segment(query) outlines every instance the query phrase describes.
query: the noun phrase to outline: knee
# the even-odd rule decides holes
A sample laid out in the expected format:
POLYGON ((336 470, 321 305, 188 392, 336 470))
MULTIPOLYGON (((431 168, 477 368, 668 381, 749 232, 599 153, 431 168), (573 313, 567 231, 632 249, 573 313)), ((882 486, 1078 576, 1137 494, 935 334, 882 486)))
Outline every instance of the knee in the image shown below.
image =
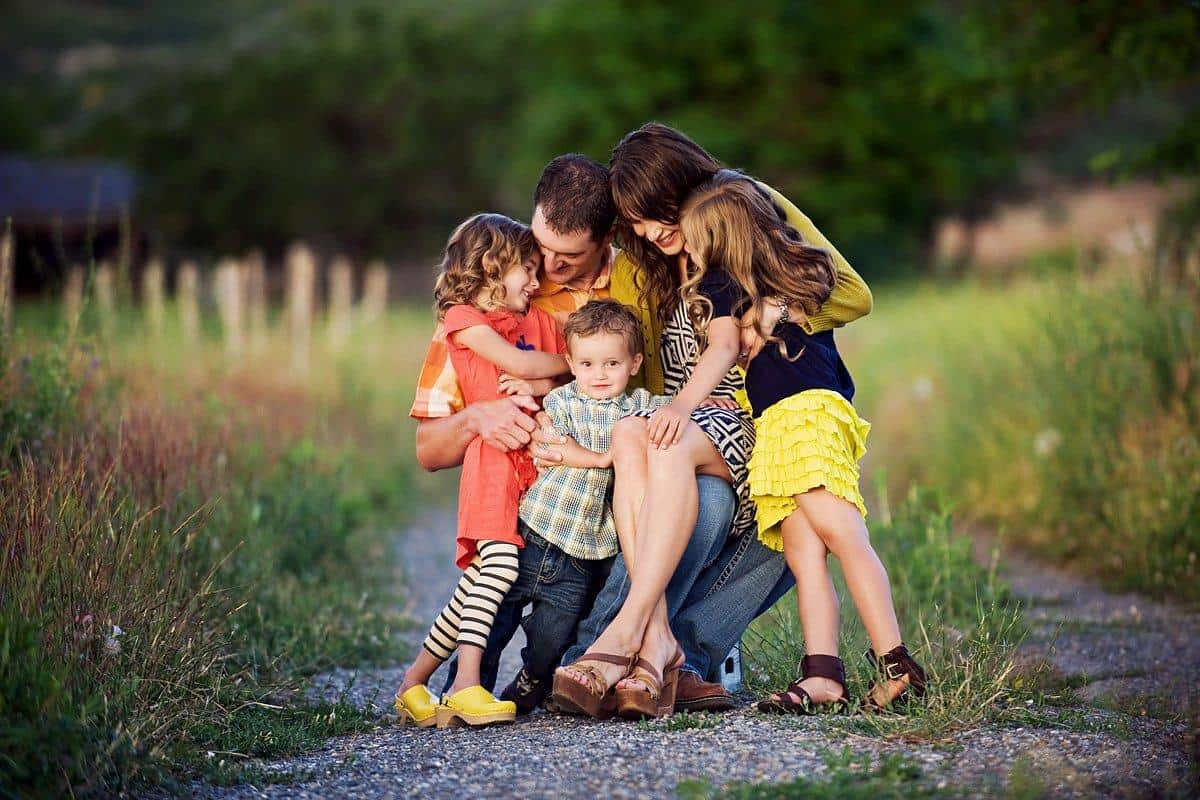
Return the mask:
POLYGON ((613 428, 611 440, 611 446, 614 456, 636 454, 640 456, 645 452, 648 440, 646 419, 638 417, 627 417, 618 421, 613 428))

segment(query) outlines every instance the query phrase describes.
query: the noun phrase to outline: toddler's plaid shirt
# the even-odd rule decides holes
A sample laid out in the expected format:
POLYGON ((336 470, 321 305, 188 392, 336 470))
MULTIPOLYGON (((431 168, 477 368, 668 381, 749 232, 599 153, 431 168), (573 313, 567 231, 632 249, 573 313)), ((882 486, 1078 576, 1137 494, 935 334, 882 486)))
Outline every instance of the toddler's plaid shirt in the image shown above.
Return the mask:
MULTIPOLYGON (((533 530, 569 555, 586 560, 599 560, 615 555, 619 547, 608 499, 613 474, 611 469, 578 468, 559 465, 544 468, 520 502, 520 518, 533 530)), ((581 445, 596 452, 607 452, 610 447, 612 429, 617 421, 637 411, 666 405, 672 398, 652 395, 642 387, 612 399, 598 400, 584 396, 574 381, 551 392, 543 399, 543 406, 557 431, 573 438, 581 445)))

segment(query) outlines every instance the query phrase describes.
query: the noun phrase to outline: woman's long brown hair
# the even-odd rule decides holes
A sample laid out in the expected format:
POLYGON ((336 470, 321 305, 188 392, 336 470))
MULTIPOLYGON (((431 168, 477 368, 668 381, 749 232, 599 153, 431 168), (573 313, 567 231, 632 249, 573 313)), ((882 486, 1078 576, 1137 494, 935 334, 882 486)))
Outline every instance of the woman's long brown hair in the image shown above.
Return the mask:
POLYGON ((799 303, 809 315, 816 313, 832 292, 836 279, 836 268, 829 252, 807 244, 762 186, 741 172, 723 168, 693 191, 681 210, 681 231, 693 257, 693 268, 679 290, 698 330, 702 334, 711 316, 711 305, 699 296, 698 283, 708 269, 723 269, 747 294, 744 311, 749 311, 748 324, 757 324, 760 314, 760 299, 765 296, 785 297, 790 304, 799 303))
POLYGON ((640 287, 642 304, 653 301, 660 319, 667 320, 680 302, 680 277, 673 258, 665 257, 656 246, 635 234, 632 229, 633 220, 651 220, 674 224, 679 221, 681 208, 691 191, 714 175, 723 166, 701 147, 681 132, 660 123, 649 123, 623 137, 612 151, 610 165, 611 190, 618 213, 616 236, 618 243, 644 270, 644 280, 640 287))

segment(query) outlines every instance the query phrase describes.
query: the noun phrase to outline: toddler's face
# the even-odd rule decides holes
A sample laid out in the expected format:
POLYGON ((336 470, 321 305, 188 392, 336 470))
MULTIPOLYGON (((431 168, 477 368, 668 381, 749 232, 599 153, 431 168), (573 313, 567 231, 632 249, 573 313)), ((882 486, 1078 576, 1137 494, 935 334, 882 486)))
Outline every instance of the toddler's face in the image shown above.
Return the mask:
POLYGON ((572 336, 569 342, 567 360, 582 392, 592 399, 609 399, 623 394, 631 377, 636 373, 642 362, 642 354, 630 354, 625 338, 619 334, 602 332, 588 336, 572 336))
POLYGON ((505 308, 510 311, 524 313, 528 308, 531 297, 539 286, 537 275, 540 264, 540 258, 535 257, 528 260, 521 266, 509 269, 505 274, 502 281, 505 291, 505 308))

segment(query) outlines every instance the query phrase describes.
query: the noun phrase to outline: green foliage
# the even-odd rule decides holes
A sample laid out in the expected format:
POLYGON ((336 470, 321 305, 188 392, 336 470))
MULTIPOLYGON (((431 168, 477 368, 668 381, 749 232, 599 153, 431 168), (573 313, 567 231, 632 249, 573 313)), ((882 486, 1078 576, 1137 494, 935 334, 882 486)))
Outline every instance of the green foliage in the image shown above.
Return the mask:
POLYGON ((654 732, 673 732, 713 728, 718 727, 722 721, 722 715, 717 713, 695 712, 681 711, 660 719, 637 721, 637 726, 640 730, 654 732))
POLYGON ((50 25, 34 10, 13 20, 13 27, 54 50, 86 42, 72 32, 94 16, 101 36, 126 48, 114 68, 85 70, 76 81, 29 75, 0 97, 0 108, 18 112, 5 134, 20 149, 123 158, 146 177, 140 212, 169 247, 238 250, 257 245, 276 250, 296 236, 337 243, 350 251, 427 259, 456 220, 487 207, 527 218, 529 193, 542 166, 557 153, 580 150, 602 161, 620 136, 653 118, 678 125, 723 160, 768 180, 799 203, 856 263, 878 277, 920 262, 939 218, 951 212, 975 220, 1018 189, 1017 162, 1085 142, 1071 160, 1075 175, 1090 161, 1095 168, 1194 174, 1197 169, 1194 75, 1200 59, 1195 8, 1170 0, 1139 4, 952 3, 944 0, 826 3, 755 0, 744 4, 651 2, 558 0, 397 4, 374 0, 324 4, 283 4, 248 0, 239 4, 224 36, 212 11, 191 2, 131 15, 67 13, 50 25), (1155 108, 1153 125, 1122 133, 1107 111, 1130 97, 1155 108), (166 64, 137 46, 157 38, 182 49, 166 64), (1040 130, 1047 125, 1088 130, 1049 138, 1040 130))
POLYGON ((38 451, 60 431, 63 425, 73 416, 74 406, 80 387, 80 377, 72 371, 65 351, 55 346, 16 357, 0 348, 0 415, 0 456, 11 459, 19 450, 38 451))
POLYGON ((916 288, 880 298, 875 326, 847 332, 851 368, 861 380, 864 415, 875 422, 873 449, 888 461, 890 474, 942 487, 964 515, 988 522, 1016 545, 1078 566, 1118 587, 1197 600, 1200 548, 1200 418, 1197 407, 1200 354, 1195 288, 1159 276, 1085 275, 1075 272, 1003 287, 966 285, 940 292, 916 288))
MULTIPOLYGON (((275 427, 255 409, 254 385, 219 399, 160 364, 155 346, 137 336, 104 352, 104 370, 91 366, 92 357, 40 331, 30 340, 16 338, 0 389, 6 447, 0 463, 0 693, 0 794, 107 796, 164 778, 167 772, 237 773, 238 754, 268 756, 295 752, 332 734, 363 729, 364 717, 343 705, 313 708, 280 704, 307 675, 325 666, 401 657, 393 639, 397 590, 387 529, 380 529, 381 513, 394 516, 408 493, 408 454, 385 445, 382 454, 321 427, 329 424, 314 397, 301 393, 287 396, 293 427, 275 427), (385 473, 389 491, 362 491, 360 479, 378 488, 385 473), (219 757, 196 760, 209 749, 219 757)), ((211 353, 200 342, 173 369, 196 369, 211 353)), ((347 421, 371 416, 362 410, 338 412, 347 421)))
POLYGON ((801 777, 786 783, 734 783, 719 788, 704 780, 682 782, 677 788, 680 797, 689 800, 783 800, 789 798, 827 798, 831 800, 904 800, 908 798, 938 798, 959 796, 955 791, 932 787, 925 779, 919 766, 902 756, 894 753, 885 754, 873 764, 872 756, 856 754, 849 748, 826 755, 826 771, 818 778, 801 777))

